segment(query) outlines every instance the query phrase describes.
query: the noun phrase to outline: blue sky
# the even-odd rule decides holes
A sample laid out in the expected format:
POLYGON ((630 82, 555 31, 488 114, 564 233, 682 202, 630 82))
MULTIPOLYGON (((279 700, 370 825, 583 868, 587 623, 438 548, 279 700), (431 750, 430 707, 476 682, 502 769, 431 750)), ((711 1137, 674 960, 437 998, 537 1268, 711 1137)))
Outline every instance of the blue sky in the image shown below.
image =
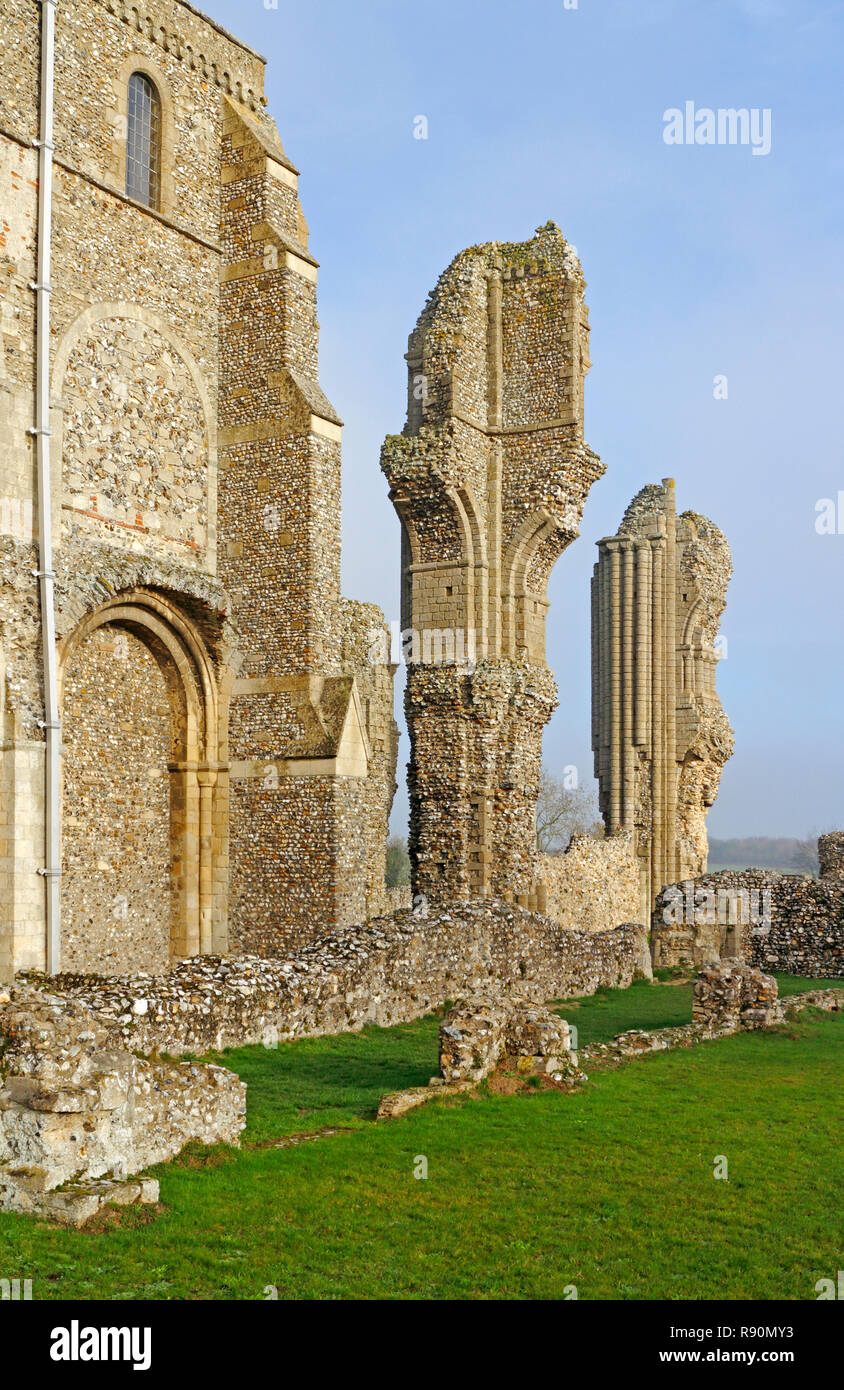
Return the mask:
MULTIPOLYGON (((399 535, 378 463, 381 440, 404 424, 406 340, 430 289, 457 251, 478 241, 524 239, 551 217, 578 249, 589 286, 593 365, 586 389, 586 438, 608 466, 585 508, 581 538, 563 555, 552 576, 547 654, 560 686, 561 705, 545 735, 545 755, 553 770, 573 763, 589 783, 589 582, 597 538, 615 531, 628 500, 645 483, 676 477, 678 506, 709 514, 731 541, 734 570, 723 627, 729 653, 718 669, 719 690, 737 737, 708 826, 712 835, 800 835, 844 824, 844 496, 839 536, 816 533, 816 502, 844 490, 841 375, 844 352, 842 68, 844 4, 837 0, 655 0, 526 0, 518 6, 491 0, 313 0, 266 10, 264 0, 205 0, 204 10, 267 57, 270 106, 288 153, 301 170, 300 194, 320 263, 321 383, 344 419, 344 593, 380 603, 389 619, 398 619, 399 535), (748 146, 669 146, 662 141, 663 113, 690 100, 699 107, 769 108, 772 152, 755 157, 748 146), (417 115, 429 119, 429 139, 412 138, 417 115), (728 400, 714 399, 713 379, 728 377, 728 400)), ((403 738, 394 825, 405 826, 403 738)))

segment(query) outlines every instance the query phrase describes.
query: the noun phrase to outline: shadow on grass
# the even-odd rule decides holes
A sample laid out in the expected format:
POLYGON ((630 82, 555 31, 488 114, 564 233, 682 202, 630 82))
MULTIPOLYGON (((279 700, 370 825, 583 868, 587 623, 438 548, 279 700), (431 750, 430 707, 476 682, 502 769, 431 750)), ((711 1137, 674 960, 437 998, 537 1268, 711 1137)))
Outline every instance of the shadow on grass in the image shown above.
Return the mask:
POLYGON ((358 1033, 300 1040, 271 1048, 249 1047, 228 1050, 208 1059, 234 1070, 248 1086, 248 1121, 246 1137, 251 1140, 263 1140, 332 1125, 364 1124, 373 1120, 383 1093, 426 1084, 438 1067, 437 1033, 440 1019, 436 1014, 420 1020, 388 1029, 371 1027, 358 1033))

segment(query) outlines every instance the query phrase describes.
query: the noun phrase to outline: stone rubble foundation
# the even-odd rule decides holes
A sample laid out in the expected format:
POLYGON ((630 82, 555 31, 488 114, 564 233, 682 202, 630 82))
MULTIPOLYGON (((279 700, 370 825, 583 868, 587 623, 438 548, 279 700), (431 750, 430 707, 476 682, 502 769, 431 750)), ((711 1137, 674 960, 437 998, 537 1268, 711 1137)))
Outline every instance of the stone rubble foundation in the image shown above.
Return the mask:
POLYGON ((694 985, 693 1015, 692 1023, 653 1031, 629 1030, 607 1043, 593 1044, 583 1048, 579 1055, 581 1063, 619 1063, 651 1052, 691 1046, 741 1031, 748 1031, 780 1025, 809 1007, 829 1012, 839 1012, 844 1004, 844 989, 811 990, 779 1000, 777 981, 737 959, 728 959, 702 971, 694 985))
POLYGON ((653 1031, 633 1029, 618 1035, 608 1043, 591 1044, 573 1053, 569 1025, 555 1013, 510 996, 462 999, 457 1003, 440 1026, 440 1076, 431 1078, 430 1085, 384 1095, 378 1108, 378 1119, 394 1119, 434 1098, 471 1092, 498 1068, 535 1076, 548 1076, 572 1091, 588 1079, 582 1068, 587 1063, 616 1065, 653 1052, 689 1047, 740 1031, 772 1027, 808 1008, 839 1012, 844 1004, 844 989, 808 991, 779 1002, 777 981, 735 959, 704 970, 695 982, 692 1023, 653 1031))
POLYGON ((502 999, 475 997, 459 1001, 446 1017, 439 1029, 440 1076, 447 1082, 467 1080, 478 1082, 489 1076, 502 1061, 507 1061, 523 1074, 550 1074, 560 1081, 566 1073, 577 1071, 576 1059, 572 1060, 569 1024, 549 1009, 512 996, 502 999))
POLYGON ((766 1027, 779 1020, 777 1007, 778 985, 774 978, 740 960, 727 958, 718 964, 703 970, 695 983, 692 1022, 709 1031, 732 1031, 766 1027))
MULTIPOLYGON (((591 994, 600 986, 625 987, 639 974, 650 975, 650 957, 643 928, 631 924, 594 934, 565 930, 546 918, 503 903, 463 903, 438 913, 406 911, 359 926, 334 931, 290 959, 200 957, 181 962, 165 975, 98 976, 23 974, 0 998, 0 1210, 35 1212, 69 1224, 82 1224, 106 1202, 157 1201, 154 1180, 126 1181, 144 1169, 175 1156, 189 1141, 237 1143, 245 1124, 246 1086, 221 1066, 160 1060, 159 1054, 204 1053, 234 1046, 353 1031, 372 1023, 386 1025, 420 1017, 458 995, 493 991, 504 998, 518 991, 521 1046, 563 1071, 567 1028, 558 1020, 551 1024, 536 1004, 564 994, 591 994)), ((513 1015, 513 1002, 502 1007, 502 1020, 513 1015)), ((493 1049, 499 1051, 505 1034, 499 1029, 493 1049)))
POLYGON ((451 1009, 439 1027, 439 1075, 431 1078, 429 1085, 389 1094, 382 1098, 378 1110, 378 1119, 395 1118, 438 1096, 459 1094, 473 1089, 500 1067, 527 1076, 549 1077, 571 1089, 586 1079, 571 1048, 570 1025, 550 1009, 514 996, 486 996, 462 998, 451 1009))
POLYGON ((106 1203, 158 1202, 158 1182, 148 1178, 130 1180, 133 1174, 176 1156, 189 1141, 236 1144, 245 1125, 246 1087, 234 1074, 218 1066, 142 1058, 129 1051, 115 1030, 75 1000, 28 987, 0 993, 0 1210, 34 1213, 68 1225, 82 1225, 106 1203))
POLYGON ((328 932, 321 941, 286 960, 248 956, 192 959, 177 963, 167 975, 114 977, 21 975, 12 992, 14 997, 35 999, 44 988, 91 1011, 102 1026, 111 1029, 118 1045, 146 1055, 158 1048, 173 1054, 199 1053, 255 1043, 268 1045, 300 1037, 356 1031, 369 1024, 385 1026, 418 1018, 459 996, 497 991, 544 1003, 547 999, 594 993, 600 987, 626 987, 638 976, 651 977, 650 953, 644 928, 628 923, 599 933, 567 930, 543 916, 494 900, 460 903, 436 912, 405 911, 361 925, 328 932))

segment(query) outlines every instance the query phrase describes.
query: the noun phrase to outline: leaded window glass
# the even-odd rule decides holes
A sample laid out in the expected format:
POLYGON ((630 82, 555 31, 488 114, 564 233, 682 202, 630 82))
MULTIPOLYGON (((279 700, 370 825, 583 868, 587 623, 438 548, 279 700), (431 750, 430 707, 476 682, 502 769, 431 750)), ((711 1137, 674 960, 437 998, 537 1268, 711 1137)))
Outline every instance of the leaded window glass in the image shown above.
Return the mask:
POLYGON ((161 106, 155 86, 144 73, 134 72, 128 82, 126 189, 127 195, 152 208, 159 207, 160 175, 161 106))

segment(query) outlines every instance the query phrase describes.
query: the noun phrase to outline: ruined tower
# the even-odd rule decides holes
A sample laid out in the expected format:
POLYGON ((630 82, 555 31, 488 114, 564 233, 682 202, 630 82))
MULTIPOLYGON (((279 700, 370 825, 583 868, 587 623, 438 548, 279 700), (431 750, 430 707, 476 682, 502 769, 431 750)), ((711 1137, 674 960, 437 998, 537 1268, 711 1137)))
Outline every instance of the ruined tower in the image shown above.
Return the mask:
POLYGON ((386 439, 381 461, 402 526, 402 626, 408 636, 406 711, 410 735, 411 857, 415 889, 432 899, 522 895, 532 881, 535 856, 535 811, 543 729, 557 703, 555 681, 544 660, 548 577, 557 558, 577 535, 585 497, 604 466, 583 440, 583 388, 590 362, 585 283, 576 253, 552 222, 525 243, 491 243, 461 252, 441 277, 408 341, 408 420, 402 435, 386 439))
POLYGON ((263 57, 180 0, 0 0, 0 325, 0 953, 0 980, 23 968, 160 972, 174 959, 198 954, 283 952, 384 909, 384 858, 396 746, 390 666, 373 667, 368 651, 381 614, 340 594, 341 422, 319 385, 316 264, 299 195, 299 176, 266 109, 263 57))
POLYGON ((666 884, 704 873, 707 861, 706 812, 716 797, 722 767, 733 751, 733 734, 715 689, 716 641, 731 570, 730 549, 721 531, 708 519, 690 511, 676 516, 673 479, 643 488, 628 506, 617 535, 601 539, 592 582, 592 741, 601 807, 608 835, 622 828, 632 829, 640 873, 643 921, 648 921, 656 894, 666 884))

